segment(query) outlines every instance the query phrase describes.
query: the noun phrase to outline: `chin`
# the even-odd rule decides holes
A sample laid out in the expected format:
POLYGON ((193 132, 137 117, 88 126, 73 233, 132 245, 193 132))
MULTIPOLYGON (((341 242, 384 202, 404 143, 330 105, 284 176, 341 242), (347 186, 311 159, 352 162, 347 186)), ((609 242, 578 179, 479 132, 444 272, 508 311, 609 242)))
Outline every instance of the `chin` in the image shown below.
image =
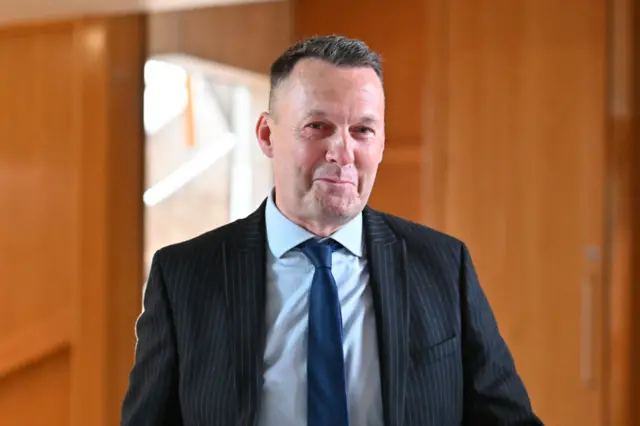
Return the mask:
POLYGON ((360 204, 357 198, 352 196, 347 197, 335 194, 323 194, 316 198, 316 203, 319 208, 321 215, 332 217, 338 219, 343 219, 347 220, 357 215, 360 211, 359 206, 360 204))

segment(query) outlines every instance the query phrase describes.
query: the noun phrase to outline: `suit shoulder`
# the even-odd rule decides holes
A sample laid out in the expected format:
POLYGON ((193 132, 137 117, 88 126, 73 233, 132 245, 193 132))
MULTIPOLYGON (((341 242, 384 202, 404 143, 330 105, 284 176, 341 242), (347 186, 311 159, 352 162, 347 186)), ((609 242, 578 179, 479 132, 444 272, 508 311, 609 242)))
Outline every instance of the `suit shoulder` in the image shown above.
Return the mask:
POLYGON ((393 215, 382 213, 383 217, 398 236, 404 239, 410 244, 416 246, 435 246, 443 248, 446 247, 459 251, 464 244, 461 240, 453 236, 424 225, 393 215))
POLYGON ((186 240, 174 243, 158 249, 156 255, 170 262, 182 259, 186 257, 193 258, 205 253, 214 253, 237 231, 243 219, 229 223, 186 240))

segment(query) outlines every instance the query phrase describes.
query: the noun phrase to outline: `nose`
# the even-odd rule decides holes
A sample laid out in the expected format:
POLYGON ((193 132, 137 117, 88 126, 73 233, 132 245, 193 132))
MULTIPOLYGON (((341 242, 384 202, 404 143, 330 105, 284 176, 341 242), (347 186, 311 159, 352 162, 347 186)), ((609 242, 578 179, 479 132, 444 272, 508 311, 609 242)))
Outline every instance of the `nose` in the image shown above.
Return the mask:
POLYGON ((354 143, 348 131, 346 134, 341 133, 336 135, 336 137, 331 140, 326 156, 327 162, 334 163, 342 167, 354 163, 354 158, 353 145, 354 143))

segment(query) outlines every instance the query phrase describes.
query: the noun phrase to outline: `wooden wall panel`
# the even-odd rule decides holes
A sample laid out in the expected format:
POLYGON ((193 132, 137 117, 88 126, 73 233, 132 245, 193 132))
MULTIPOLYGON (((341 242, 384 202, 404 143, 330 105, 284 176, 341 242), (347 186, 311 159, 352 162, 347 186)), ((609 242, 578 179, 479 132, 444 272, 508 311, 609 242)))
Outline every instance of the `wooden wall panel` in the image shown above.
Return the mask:
POLYGON ((117 425, 120 405, 135 352, 134 323, 141 309, 142 263, 142 72, 146 53, 144 48, 145 18, 136 15, 41 24, 17 25, 0 29, 0 197, 0 295, 0 424, 33 425, 117 425))
POLYGON ((26 426, 70 426, 70 420, 70 354, 68 350, 63 350, 52 354, 25 369, 0 379, 0 420, 3 425, 26 426))
MULTIPOLYGON (((370 203, 372 207, 418 222, 422 219, 421 214, 421 189, 419 178, 421 165, 414 162, 390 162, 385 160, 379 167, 378 176, 371 196, 370 203)), ((419 158, 419 153, 414 155, 419 158)))
POLYGON ((264 74, 268 73, 272 61, 284 51, 290 42, 290 1, 271 1, 267 2, 211 7, 177 11, 151 13, 149 17, 149 54, 182 53, 228 65, 264 74))
MULTIPOLYGON (((73 103, 68 95, 72 90, 72 36, 67 26, 48 29, 36 35, 20 32, 10 35, 0 32, 0 100, 0 184, 0 277, 0 377, 10 374, 30 363, 37 361, 70 342, 71 293, 77 282, 77 258, 78 248, 76 223, 78 217, 79 177, 75 171, 74 154, 78 149, 77 139, 70 137, 74 132, 73 103), (38 68, 43 63, 48 63, 48 73, 41 72, 38 68), (53 101, 56 105, 55 111, 50 108, 53 101)), ((0 410, 0 423, 4 423, 0 410)))
POLYGON ((0 325, 0 424, 31 425, 68 425, 70 388, 70 348, 72 344, 71 321, 74 306, 71 299, 78 282, 79 249, 77 228, 80 180, 76 162, 79 142, 75 135, 73 91, 73 37, 71 24, 45 27, 36 32, 20 29, 0 32, 0 201, 0 325))

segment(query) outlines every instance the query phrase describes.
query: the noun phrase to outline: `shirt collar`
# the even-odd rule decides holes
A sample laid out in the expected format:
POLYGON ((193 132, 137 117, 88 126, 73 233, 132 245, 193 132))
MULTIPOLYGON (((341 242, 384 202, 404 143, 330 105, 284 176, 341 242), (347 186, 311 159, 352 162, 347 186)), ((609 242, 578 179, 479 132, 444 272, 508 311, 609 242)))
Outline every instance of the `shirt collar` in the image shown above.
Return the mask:
MULTIPOLYGON (((273 255, 277 258, 281 257, 290 250, 307 240, 315 237, 314 235, 298 225, 292 222, 282 214, 275 204, 274 198, 274 191, 272 190, 269 195, 266 205, 265 216, 267 239, 269 247, 273 255)), ((363 224, 362 213, 361 213, 329 237, 339 243, 354 255, 360 258, 363 254, 363 224)))

